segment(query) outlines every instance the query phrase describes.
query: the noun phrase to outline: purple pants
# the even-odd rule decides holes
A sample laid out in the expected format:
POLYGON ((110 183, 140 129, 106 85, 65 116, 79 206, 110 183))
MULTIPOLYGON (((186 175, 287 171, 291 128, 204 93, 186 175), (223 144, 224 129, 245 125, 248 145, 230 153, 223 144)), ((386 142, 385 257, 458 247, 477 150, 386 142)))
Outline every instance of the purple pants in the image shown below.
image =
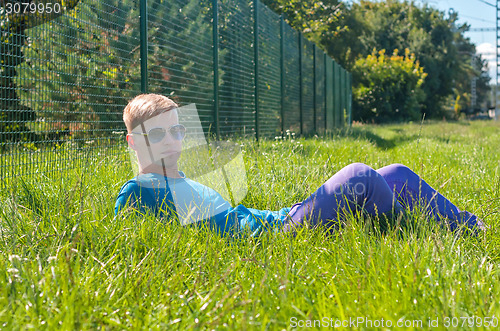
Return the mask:
POLYGON ((293 205, 289 213, 291 221, 286 224, 284 230, 286 231, 295 226, 300 226, 306 220, 313 225, 322 223, 328 220, 338 220, 339 214, 342 210, 354 210, 361 207, 371 215, 396 213, 407 207, 411 210, 418 204, 424 208, 428 215, 433 217, 438 222, 445 222, 454 231, 460 223, 472 229, 483 229, 484 225, 476 216, 469 212, 461 211, 447 199, 430 186, 409 168, 400 164, 394 164, 375 170, 363 163, 353 163, 343 168, 323 184, 320 188, 304 201, 293 205))

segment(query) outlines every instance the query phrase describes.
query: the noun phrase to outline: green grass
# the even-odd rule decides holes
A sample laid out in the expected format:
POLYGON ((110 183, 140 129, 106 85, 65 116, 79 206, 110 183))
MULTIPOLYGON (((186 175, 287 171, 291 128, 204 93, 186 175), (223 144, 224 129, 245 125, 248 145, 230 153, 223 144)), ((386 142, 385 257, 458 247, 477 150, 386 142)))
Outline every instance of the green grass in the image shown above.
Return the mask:
MULTIPOLYGON (((500 201, 500 124, 491 122, 460 122, 383 126, 358 126, 328 138, 291 139, 262 141, 259 147, 249 141, 242 141, 250 190, 242 203, 248 207, 276 210, 304 199, 334 173, 352 162, 362 162, 376 168, 393 163, 405 163, 461 208, 473 211, 491 227, 489 231, 476 237, 462 236, 437 226, 417 210, 405 216, 411 227, 395 228, 382 235, 371 227, 362 215, 351 215, 339 231, 329 235, 320 229, 301 229, 296 235, 264 233, 261 237, 222 238, 203 228, 183 228, 173 223, 162 224, 151 217, 127 215, 114 219, 114 201, 122 183, 132 175, 130 167, 114 157, 93 159, 83 168, 61 174, 12 182, 0 195, 0 329, 188 329, 291 329, 301 320, 369 319, 375 324, 382 319, 394 327, 400 319, 410 325, 427 329, 429 319, 437 320, 440 330, 445 328, 445 317, 459 329, 469 328, 463 317, 477 317, 474 324, 487 317, 500 318, 500 234, 498 230, 500 201)), ((372 329, 369 324, 361 323, 357 329, 372 329)))

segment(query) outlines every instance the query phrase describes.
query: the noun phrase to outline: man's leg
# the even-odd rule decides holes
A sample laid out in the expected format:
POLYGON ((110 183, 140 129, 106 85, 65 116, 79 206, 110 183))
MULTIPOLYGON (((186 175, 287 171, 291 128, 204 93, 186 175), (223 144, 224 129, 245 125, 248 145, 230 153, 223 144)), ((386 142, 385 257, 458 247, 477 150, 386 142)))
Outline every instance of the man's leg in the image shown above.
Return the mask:
POLYGON ((339 212, 343 209, 348 210, 354 210, 358 207, 362 207, 368 212, 373 215, 378 214, 384 214, 394 211, 402 210, 401 206, 395 198, 393 192, 385 180, 380 174, 370 167, 361 163, 355 163, 347 166, 342 169, 323 184, 320 188, 304 201, 293 205, 289 213, 292 220, 285 224, 284 231, 288 231, 295 226, 301 226, 306 218, 313 225, 330 220, 337 220, 339 212))
POLYGON ((466 224, 470 229, 474 228, 477 223, 477 228, 481 229, 485 227, 480 220, 470 212, 462 211, 429 185, 408 167, 401 164, 393 164, 376 170, 385 180, 389 186, 395 193, 399 201, 408 206, 412 210, 417 203, 424 207, 428 214, 440 222, 443 218, 446 219, 451 229, 456 230, 457 224, 462 223, 466 224))

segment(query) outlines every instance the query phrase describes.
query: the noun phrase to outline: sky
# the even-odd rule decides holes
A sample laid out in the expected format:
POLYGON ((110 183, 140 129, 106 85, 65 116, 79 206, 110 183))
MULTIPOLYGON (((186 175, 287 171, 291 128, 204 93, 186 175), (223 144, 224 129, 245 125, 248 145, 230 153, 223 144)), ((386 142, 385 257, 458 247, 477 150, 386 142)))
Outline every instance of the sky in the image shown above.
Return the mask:
MULTIPOLYGON (((469 24, 471 29, 488 28, 496 28, 496 17, 495 10, 496 0, 421 0, 416 2, 428 3, 427 4, 447 13, 452 10, 458 13, 459 23, 465 23, 469 24), (491 6, 485 3, 493 5, 491 6)), ((494 30, 491 31, 479 32, 468 31, 465 36, 470 38, 471 42, 475 44, 477 53, 481 53, 483 58, 488 60, 488 67, 491 79, 490 83, 494 84, 496 73, 495 64, 496 34, 494 30)))

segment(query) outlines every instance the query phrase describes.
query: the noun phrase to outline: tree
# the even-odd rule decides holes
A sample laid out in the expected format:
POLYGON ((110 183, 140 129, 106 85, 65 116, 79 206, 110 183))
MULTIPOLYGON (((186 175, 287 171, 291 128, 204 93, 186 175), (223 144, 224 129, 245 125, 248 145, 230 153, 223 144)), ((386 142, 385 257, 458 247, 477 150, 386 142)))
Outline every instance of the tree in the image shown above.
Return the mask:
MULTIPOLYGON (((471 55, 475 53, 475 46, 463 35, 469 26, 457 24, 458 17, 456 13, 452 13, 446 18, 445 13, 426 5, 419 7, 414 2, 390 0, 382 2, 363 1, 344 8, 342 17, 338 24, 347 28, 338 30, 336 34, 326 36, 322 41, 328 53, 350 71, 358 58, 367 56, 375 49, 384 49, 390 54, 396 49, 409 49, 415 56, 428 75, 422 85, 425 97, 422 103, 421 112, 425 112, 427 116, 440 117, 445 113, 444 106, 447 99, 462 96, 462 100, 469 98, 470 82, 473 77, 483 77, 480 83, 484 85, 484 69, 480 68, 473 70, 471 66, 471 55)), ((479 98, 486 94, 481 92, 479 98)))
POLYGON ((336 34, 343 27, 337 23, 342 14, 343 2, 336 0, 313 1, 311 0, 263 0, 263 3, 279 14, 283 14, 288 24, 298 31, 304 34, 307 39, 318 45, 322 44, 322 41, 328 39, 336 34))

